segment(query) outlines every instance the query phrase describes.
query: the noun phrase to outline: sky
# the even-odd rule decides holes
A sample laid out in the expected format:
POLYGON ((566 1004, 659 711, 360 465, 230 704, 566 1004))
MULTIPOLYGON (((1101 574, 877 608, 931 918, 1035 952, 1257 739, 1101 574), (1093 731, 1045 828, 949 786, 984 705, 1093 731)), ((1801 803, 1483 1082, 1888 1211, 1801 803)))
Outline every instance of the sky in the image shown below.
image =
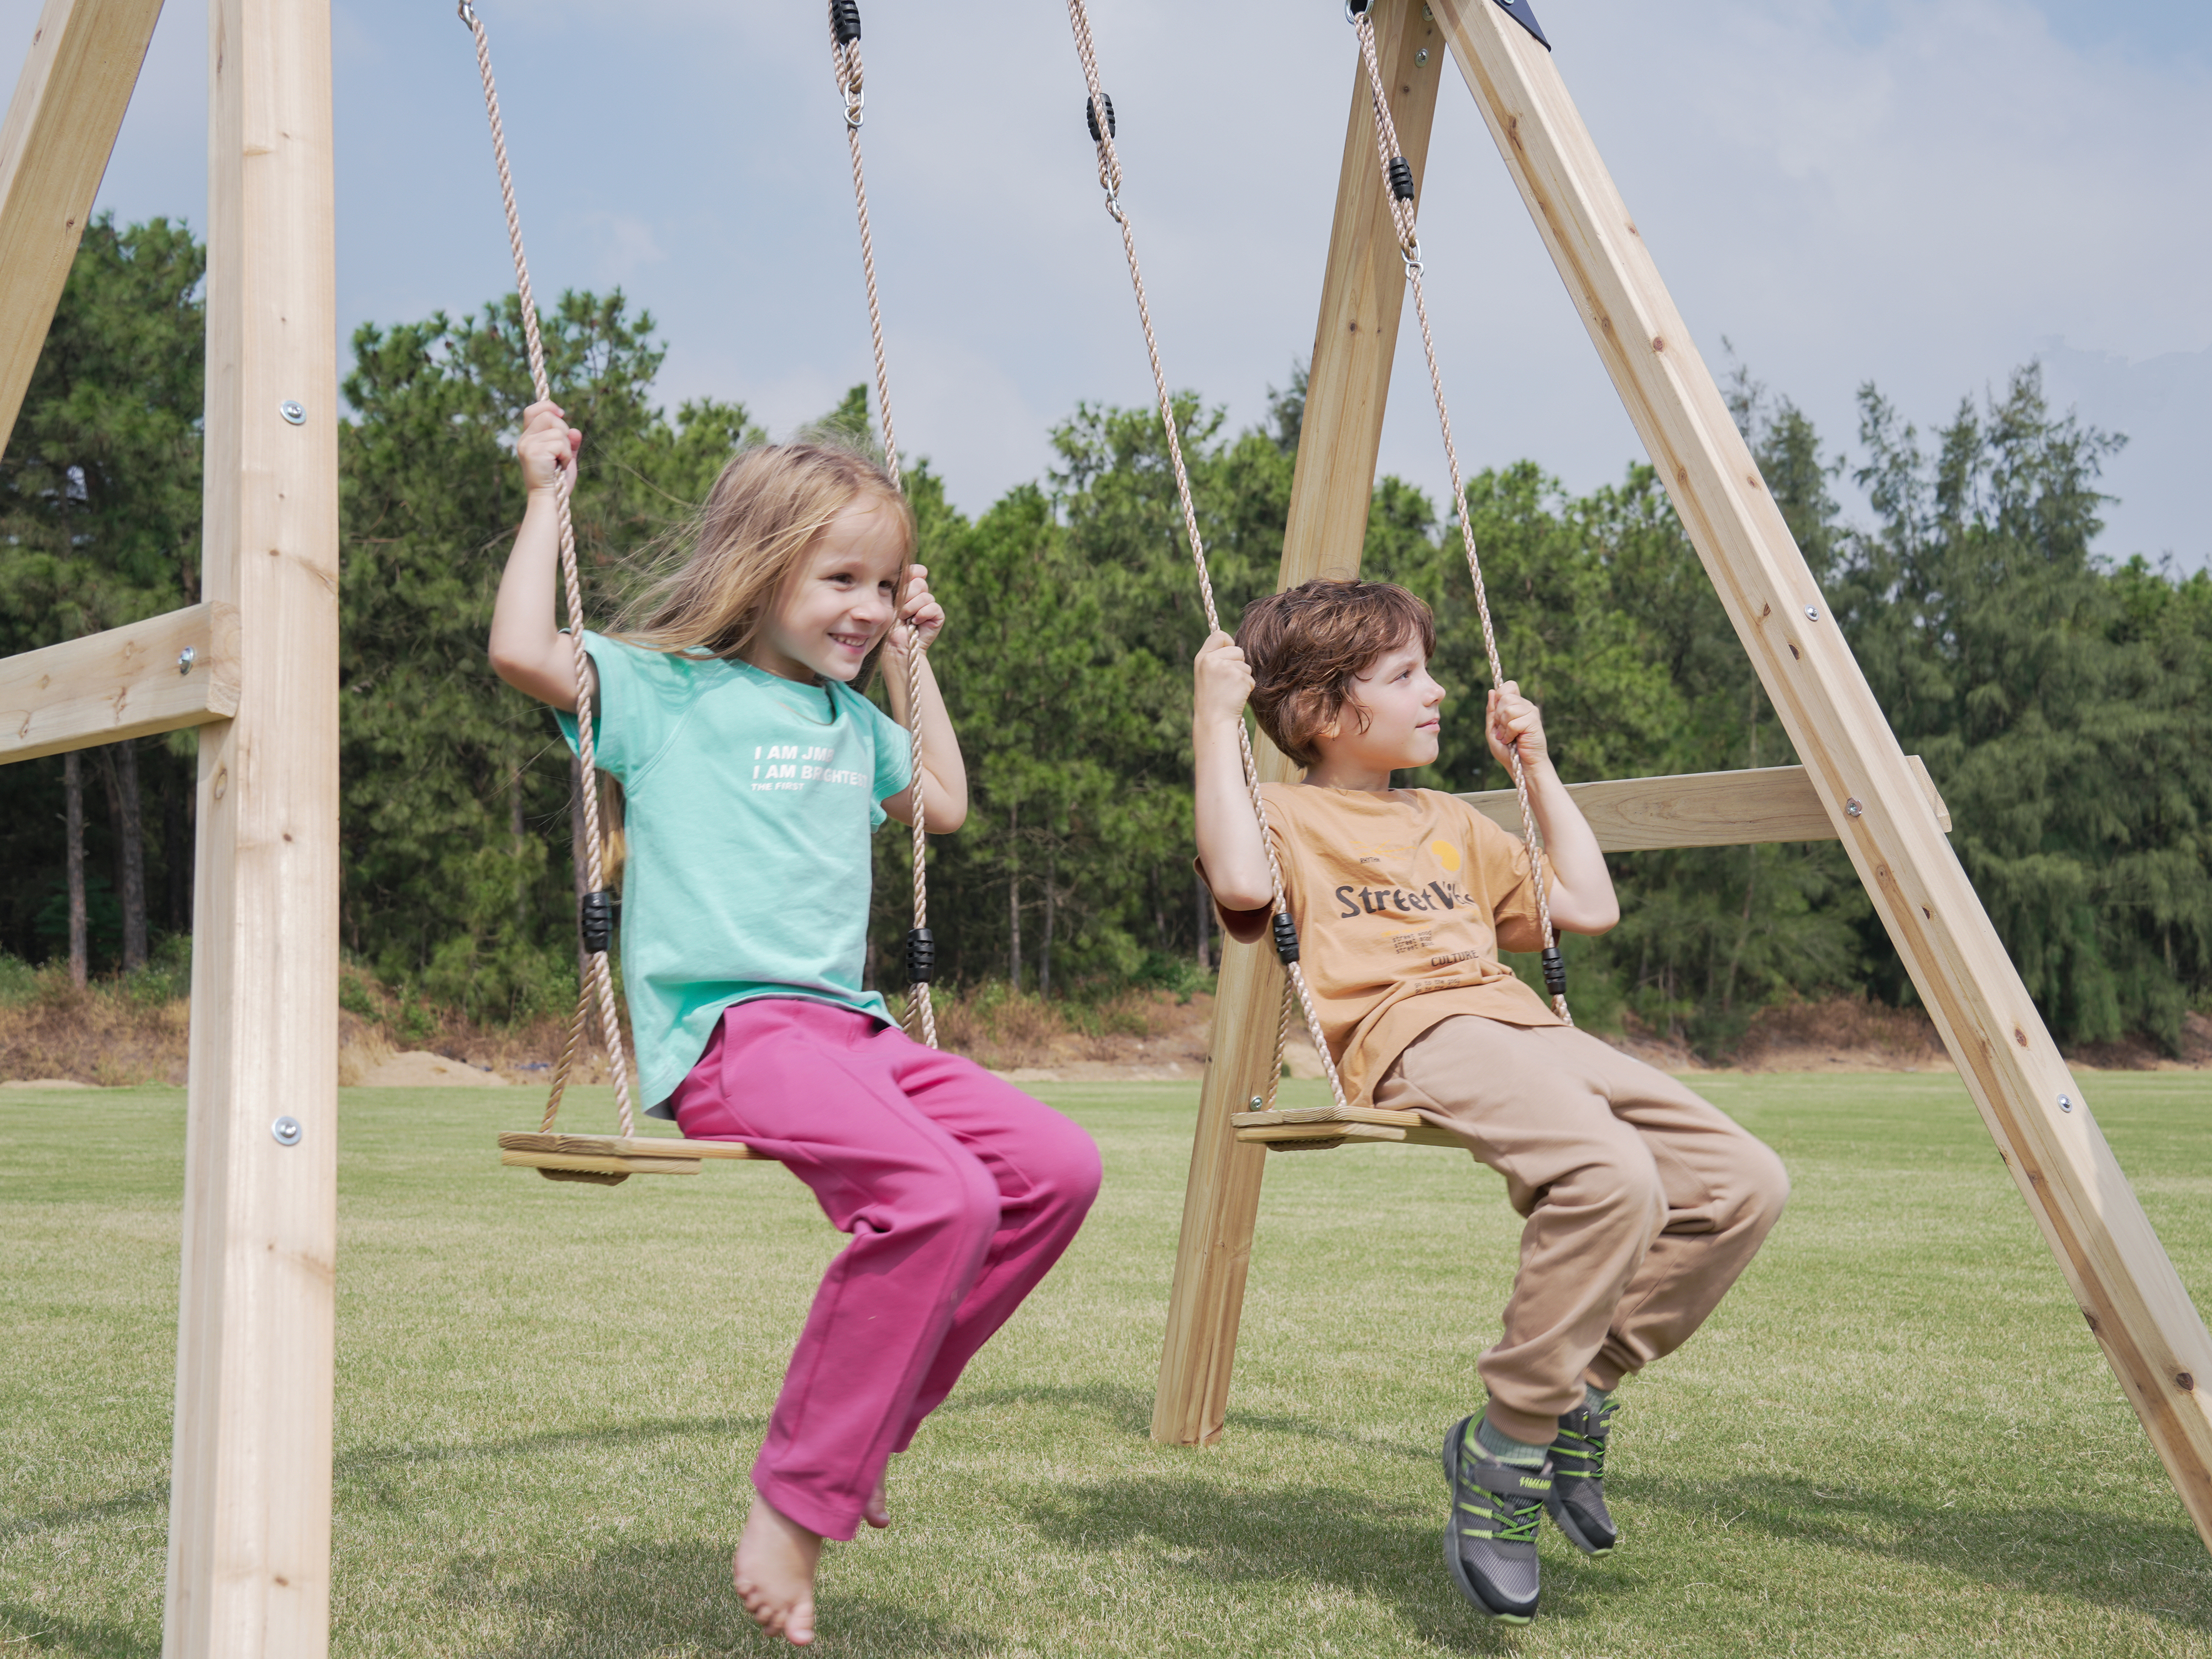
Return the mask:
MULTIPOLYGON (((1565 77, 1709 363, 1735 362, 1810 414, 1832 449, 1855 449, 1856 388, 1870 380, 1925 432, 2035 360, 2055 403, 2131 441, 2109 467, 2106 552, 2212 564, 2199 461, 2212 424, 2212 8, 2197 0, 1534 0, 1565 77)), ((662 393, 739 399, 779 434, 822 414, 871 371, 845 149, 820 0, 478 0, 492 40, 538 289, 619 287, 655 317, 668 349, 662 393)), ((902 448, 929 458, 969 512, 1051 467, 1050 429, 1079 403, 1148 403, 1151 385, 1115 229, 1101 206, 1065 9, 1047 0, 864 0, 870 192, 902 448)), ((1170 378, 1251 425, 1310 346, 1355 53, 1338 0, 1090 0, 1105 84, 1115 97, 1133 216, 1170 378)), ((448 0, 334 0, 340 328, 472 310, 513 284, 471 42, 448 0)), ((1618 478, 1638 445, 1456 72, 1448 69, 1420 204, 1431 307, 1461 448, 1474 466, 1532 458, 1577 491, 1618 478)), ((120 219, 205 218, 205 5, 171 0, 99 197, 120 219)), ((1442 497, 1447 487, 1432 407, 1410 331, 1394 385, 1381 465, 1442 497)), ((39 0, 0 0, 0 40, 27 45, 39 0)))

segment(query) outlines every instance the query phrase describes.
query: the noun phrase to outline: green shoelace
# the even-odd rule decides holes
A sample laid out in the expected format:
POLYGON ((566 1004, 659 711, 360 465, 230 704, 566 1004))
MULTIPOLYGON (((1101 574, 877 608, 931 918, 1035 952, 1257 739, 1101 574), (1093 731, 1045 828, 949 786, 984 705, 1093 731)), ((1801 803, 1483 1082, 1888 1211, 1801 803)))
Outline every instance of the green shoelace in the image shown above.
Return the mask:
POLYGON ((1484 1489, 1480 1495, 1486 1503, 1461 1502, 1461 1510, 1479 1522, 1493 1522, 1495 1529, 1486 1530, 1474 1525, 1465 1528, 1469 1535, 1509 1543, 1534 1542, 1543 1507, 1540 1500, 1514 1504, 1484 1489))
POLYGON ((1555 1477, 1602 1480, 1611 1419, 1615 1407, 1609 1402, 1597 1414, 1597 1434, 1589 1437, 1563 1427, 1553 1449, 1555 1477))

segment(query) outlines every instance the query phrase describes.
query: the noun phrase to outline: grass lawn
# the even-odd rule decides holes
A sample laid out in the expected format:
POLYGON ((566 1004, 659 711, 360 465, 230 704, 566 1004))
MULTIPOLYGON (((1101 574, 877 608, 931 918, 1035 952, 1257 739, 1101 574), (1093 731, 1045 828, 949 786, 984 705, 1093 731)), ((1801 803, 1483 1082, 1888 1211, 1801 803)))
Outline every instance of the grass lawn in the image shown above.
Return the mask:
MULTIPOLYGON (((1477 1621, 1440 1565, 1442 1429, 1479 1403, 1474 1360, 1495 1332, 1518 1228, 1495 1178, 1454 1153, 1399 1148, 1279 1158, 1270 1164, 1227 1440, 1205 1452, 1154 1447, 1146 1435, 1195 1095, 1189 1085, 1047 1086, 1106 1149, 1106 1193, 1075 1249, 893 1471, 894 1532, 831 1550, 824 1576, 822 1652, 842 1655, 2212 1655, 2212 1570, 1958 1083, 1938 1076, 1707 1078, 1705 1091, 1784 1153, 1796 1182, 1792 1207, 1743 1283, 1688 1349, 1627 1386, 1610 1486, 1625 1547, 1587 1565, 1547 1527, 1545 1613, 1518 1636, 1477 1621)), ((748 1495, 745 1474, 816 1275, 839 1243, 795 1182, 769 1165, 590 1189, 496 1168, 493 1130, 534 1123, 538 1103, 521 1091, 348 1092, 343 1112, 334 1652, 573 1659, 763 1653, 728 1589, 727 1559, 748 1495)), ((159 1652, 183 1118, 179 1091, 0 1096, 0 1652, 149 1656, 159 1652)), ((2087 1093, 2187 1282, 2212 1307, 2212 1081, 2180 1073, 2094 1077, 2087 1093)))

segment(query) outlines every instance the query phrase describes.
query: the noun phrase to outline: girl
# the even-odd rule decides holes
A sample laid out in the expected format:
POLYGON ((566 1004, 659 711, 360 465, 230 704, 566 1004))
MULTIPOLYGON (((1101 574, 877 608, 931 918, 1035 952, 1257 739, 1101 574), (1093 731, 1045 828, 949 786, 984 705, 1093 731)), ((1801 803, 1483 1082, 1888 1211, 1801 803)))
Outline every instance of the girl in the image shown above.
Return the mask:
MULTIPOLYGON (((760 1626, 800 1645, 814 1637, 813 1583, 823 1539, 852 1540, 861 1520, 884 1528, 884 1472, 977 1352, 1066 1249, 1096 1195, 1100 1160, 1081 1129, 970 1062, 909 1041, 860 981, 871 890, 870 831, 887 816, 911 821, 911 753, 907 733, 857 691, 888 653, 890 699, 906 715, 908 650, 934 640, 945 617, 911 556, 915 529, 906 503, 884 471, 853 453, 804 443, 744 451, 727 463, 699 516, 690 550, 607 636, 587 633, 599 765, 623 785, 629 819, 622 951, 644 1099, 690 1138, 740 1139, 787 1164, 853 1242, 833 1262, 813 1303, 751 1474, 757 1495, 732 1560, 734 1584, 760 1626)), ((528 490, 526 512, 499 591, 489 649, 501 678, 557 709, 573 746, 576 686, 570 641, 555 624, 558 478, 582 443, 557 406, 529 409, 517 448, 528 490)), ((928 827, 950 832, 965 818, 967 787, 959 748, 924 658, 921 731, 928 827)))

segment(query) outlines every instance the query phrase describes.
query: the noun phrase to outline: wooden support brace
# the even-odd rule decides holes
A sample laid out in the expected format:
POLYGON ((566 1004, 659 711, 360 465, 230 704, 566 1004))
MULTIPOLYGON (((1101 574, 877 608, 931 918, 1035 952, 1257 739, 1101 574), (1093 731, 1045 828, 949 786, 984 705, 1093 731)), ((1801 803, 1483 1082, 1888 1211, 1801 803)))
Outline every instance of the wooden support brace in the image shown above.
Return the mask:
POLYGON ((204 592, 237 610, 241 659, 237 715, 204 729, 199 750, 192 1007, 177 1385, 164 1650, 167 1659, 320 1659, 327 1652, 333 1382, 338 860, 337 389, 329 0, 210 0, 210 186, 204 592))
POLYGON ((1548 53, 1491 0, 1429 0, 1499 150, 1818 794, 2098 1340, 2203 1539, 2212 1546, 2212 1408, 2199 1380, 2212 1377, 2212 1340, 1947 842, 1667 290, 1548 53))
MULTIPOLYGON (((1803 767, 1781 767, 1671 776, 1597 781, 1567 786, 1568 792, 1607 853, 1837 839, 1838 834, 1809 775, 1803 767)), ((1457 796, 1518 838, 1522 830, 1516 791, 1505 789, 1457 796)), ((1905 759, 1939 830, 1948 833, 1950 816, 1918 756, 1905 759)))
MULTIPOLYGON (((1370 88, 1355 53, 1352 94, 1279 586, 1288 588, 1318 574, 1356 575, 1359 567, 1404 293, 1403 267, 1375 155, 1370 88)), ((1272 1061, 1282 972, 1269 949, 1229 941, 1224 946, 1211 1050, 1201 1094, 1151 1433, 1166 1443, 1209 1444, 1222 1431, 1265 1157, 1264 1148, 1238 1144, 1230 1118, 1264 1088, 1272 1061)), ((1379 0, 1374 21, 1402 148, 1418 178, 1425 170, 1443 59, 1441 35, 1419 0, 1379 0)), ((1281 781, 1291 769, 1263 738, 1255 738, 1263 776, 1281 781)))
POLYGON ((160 0, 46 0, 0 133, 0 450, 3 450, 29 384, 161 9, 160 0))
POLYGON ((240 697, 238 617, 235 606, 211 602, 0 660, 0 764, 210 723, 235 715, 240 697))

